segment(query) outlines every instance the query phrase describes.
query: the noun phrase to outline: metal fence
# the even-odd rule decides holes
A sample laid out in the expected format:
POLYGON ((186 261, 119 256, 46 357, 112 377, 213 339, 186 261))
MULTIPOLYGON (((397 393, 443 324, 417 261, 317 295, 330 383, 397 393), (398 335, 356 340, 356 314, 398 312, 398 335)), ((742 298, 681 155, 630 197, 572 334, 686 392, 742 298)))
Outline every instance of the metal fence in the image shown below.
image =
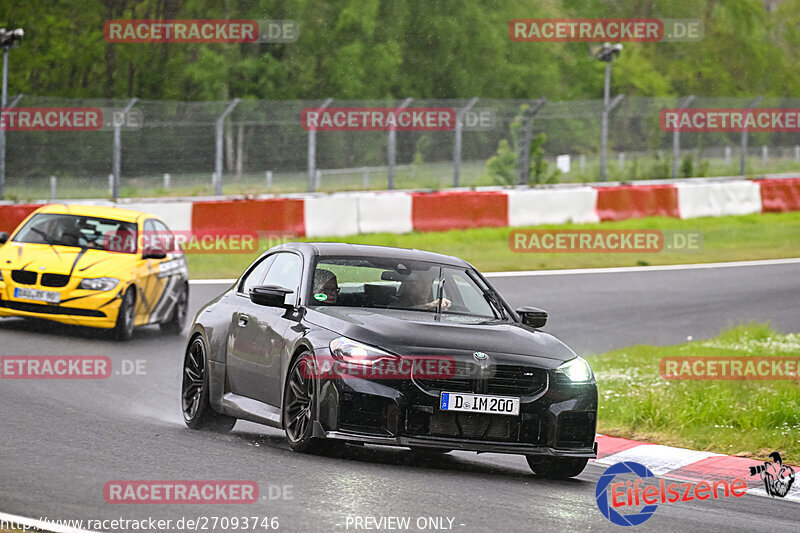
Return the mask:
MULTIPOLYGON (((583 182, 599 180, 602 100, 566 101, 480 99, 349 101, 337 100, 289 101, 240 100, 196 102, 95 99, 68 99, 19 95, 8 100, 16 108, 102 108, 107 122, 99 131, 6 131, 6 198, 18 200, 60 198, 273 193, 398 188, 434 188, 519 183, 520 146, 528 139, 538 148, 530 157, 530 167, 538 169, 531 182, 583 182), (398 107, 404 104, 416 108, 452 108, 460 124, 451 131, 423 132, 396 131, 310 132, 301 127, 301 111, 326 105, 333 107, 398 107), (496 170, 508 164, 516 165, 511 173, 496 170), (497 154, 495 167, 486 163, 497 154)), ((608 179, 618 181, 678 177, 786 172, 800 170, 800 133, 681 133, 679 137, 660 128, 660 110, 686 106, 686 97, 667 98, 622 98, 609 115, 608 179)), ((748 108, 754 98, 695 98, 690 101, 691 108, 748 108)), ((764 99, 755 104, 760 108, 800 108, 800 99, 764 99)))

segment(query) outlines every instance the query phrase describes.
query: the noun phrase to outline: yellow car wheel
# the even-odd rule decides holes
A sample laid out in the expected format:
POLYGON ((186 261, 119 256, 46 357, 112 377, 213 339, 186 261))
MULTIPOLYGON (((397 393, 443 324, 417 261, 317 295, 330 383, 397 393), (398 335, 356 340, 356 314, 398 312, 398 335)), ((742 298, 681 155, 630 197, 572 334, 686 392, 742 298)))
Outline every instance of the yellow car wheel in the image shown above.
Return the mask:
POLYGON ((123 300, 120 306, 114 331, 114 336, 117 340, 126 341, 132 338, 134 326, 135 314, 135 291, 129 288, 125 293, 123 300))
POLYGON ((169 319, 159 325, 162 331, 170 334, 179 335, 183 332, 186 322, 188 311, 188 287, 184 286, 179 291, 176 303, 169 319))

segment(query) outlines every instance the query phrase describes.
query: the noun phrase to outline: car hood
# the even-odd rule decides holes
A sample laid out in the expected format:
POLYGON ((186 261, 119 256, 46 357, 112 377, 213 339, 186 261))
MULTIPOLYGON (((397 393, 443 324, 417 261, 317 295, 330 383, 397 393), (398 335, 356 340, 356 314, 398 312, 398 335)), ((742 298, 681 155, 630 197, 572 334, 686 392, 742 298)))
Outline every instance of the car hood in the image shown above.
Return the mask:
POLYGON ((572 350, 554 336, 514 322, 496 321, 481 322, 454 315, 442 315, 442 320, 436 321, 434 313, 395 310, 334 307, 318 307, 308 310, 304 320, 347 337, 401 355, 419 355, 472 353, 478 351, 494 354, 516 355, 536 358, 539 364, 552 369, 577 355, 572 350))
POLYGON ((141 257, 135 254, 128 254, 65 246, 28 243, 21 243, 9 242, 0 248, 0 269, 6 270, 21 269, 61 274, 71 274, 86 278, 110 276, 123 272, 130 272, 132 265, 141 257))

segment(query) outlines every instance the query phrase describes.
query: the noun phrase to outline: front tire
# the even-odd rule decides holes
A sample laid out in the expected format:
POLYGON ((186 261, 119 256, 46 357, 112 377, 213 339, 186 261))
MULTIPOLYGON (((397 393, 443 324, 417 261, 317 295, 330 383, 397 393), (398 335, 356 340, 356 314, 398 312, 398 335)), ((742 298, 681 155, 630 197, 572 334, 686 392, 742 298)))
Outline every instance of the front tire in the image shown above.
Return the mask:
POLYGON ((176 335, 180 335, 185 328, 188 311, 188 287, 184 286, 179 289, 178 297, 170 317, 166 322, 159 324, 161 331, 168 334, 176 335))
POLYGON ((309 453, 317 452, 318 442, 312 437, 313 431, 315 400, 315 386, 308 364, 311 359, 310 353, 301 353, 293 362, 288 374, 283 405, 283 424, 286 436, 290 446, 295 451, 309 453))
POLYGON ((341 440, 313 438, 313 430, 317 401, 316 386, 311 364, 312 358, 311 353, 305 352, 297 356, 293 362, 288 374, 283 405, 283 424, 290 447, 296 452, 336 456, 343 453, 347 444, 341 440))
POLYGON ((133 288, 129 288, 124 295, 119 309, 115 326, 113 332, 115 339, 122 341, 127 341, 131 339, 133 334, 135 319, 135 302, 136 304, 135 291, 133 288))
POLYGON ((208 394, 207 349, 202 336, 198 335, 193 338, 187 347, 184 360, 181 396, 183 417, 187 426, 193 429, 209 429, 221 432, 231 431, 238 419, 214 412, 209 403, 208 394))
POLYGON ((588 461, 588 458, 559 457, 532 455, 527 455, 526 458, 531 469, 536 475, 550 479, 565 479, 577 476, 583 471, 588 461))

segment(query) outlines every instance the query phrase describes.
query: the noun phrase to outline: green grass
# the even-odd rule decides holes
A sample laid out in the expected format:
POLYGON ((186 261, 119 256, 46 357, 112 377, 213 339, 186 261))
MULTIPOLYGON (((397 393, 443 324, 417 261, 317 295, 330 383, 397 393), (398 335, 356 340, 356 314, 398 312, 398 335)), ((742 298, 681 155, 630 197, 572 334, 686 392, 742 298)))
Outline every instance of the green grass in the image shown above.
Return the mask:
MULTIPOLYGON (((698 231, 703 233, 703 245, 701 250, 688 252, 663 251, 658 253, 518 253, 509 250, 508 239, 511 228, 484 228, 443 232, 396 234, 373 234, 334 238, 296 239, 300 241, 322 241, 329 240, 422 249, 462 257, 483 271, 543 270, 550 269, 656 265, 800 257, 800 212, 764 214, 683 220, 671 218, 657 217, 591 224, 572 224, 537 226, 536 229, 656 229, 668 231, 698 231)), ((236 254, 226 255, 196 254, 187 256, 192 278, 238 277, 254 258, 256 254, 236 254)), ((263 251, 278 242, 262 240, 260 246, 263 251)))
POLYGON ((800 334, 779 335, 766 325, 752 324, 731 329, 710 340, 665 347, 637 346, 613 351, 590 358, 596 375, 599 392, 598 432, 603 434, 734 455, 764 459, 770 452, 778 450, 787 463, 800 465, 800 381, 715 381, 665 380, 659 376, 659 361, 662 357, 699 356, 797 356, 800 351, 800 334))

